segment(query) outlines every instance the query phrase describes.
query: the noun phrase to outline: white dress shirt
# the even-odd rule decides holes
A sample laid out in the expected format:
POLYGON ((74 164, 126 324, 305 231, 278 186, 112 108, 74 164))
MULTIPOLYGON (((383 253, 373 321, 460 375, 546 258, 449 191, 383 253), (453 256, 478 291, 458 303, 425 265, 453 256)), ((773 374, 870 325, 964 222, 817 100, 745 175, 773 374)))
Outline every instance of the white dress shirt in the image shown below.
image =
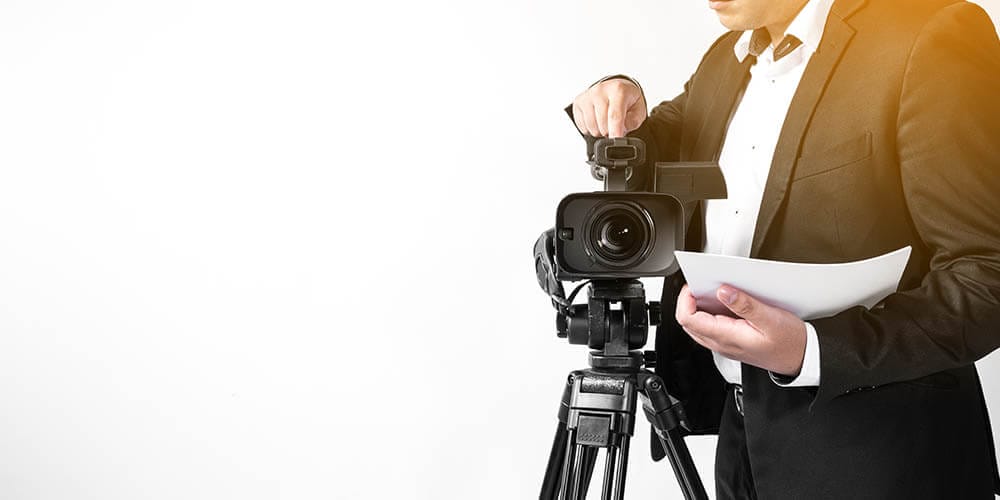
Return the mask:
MULTIPOLYGON (((803 43, 775 62, 772 47, 768 46, 757 58, 750 70, 751 77, 727 131, 719 162, 725 178, 728 194, 728 199, 705 201, 705 253, 748 257, 763 194, 777 141, 792 99, 807 65, 820 42, 833 0, 809 0, 790 25, 785 34, 797 37, 803 43)), ((772 380, 783 386, 814 386, 819 384, 819 349, 816 330, 806 322, 807 336, 803 366, 798 376, 790 382, 780 382, 772 376, 772 380)), ((740 363, 713 352, 715 364, 725 379, 732 383, 742 383, 740 363)), ((745 31, 735 45, 735 57, 741 62, 748 56, 752 31, 745 31)))

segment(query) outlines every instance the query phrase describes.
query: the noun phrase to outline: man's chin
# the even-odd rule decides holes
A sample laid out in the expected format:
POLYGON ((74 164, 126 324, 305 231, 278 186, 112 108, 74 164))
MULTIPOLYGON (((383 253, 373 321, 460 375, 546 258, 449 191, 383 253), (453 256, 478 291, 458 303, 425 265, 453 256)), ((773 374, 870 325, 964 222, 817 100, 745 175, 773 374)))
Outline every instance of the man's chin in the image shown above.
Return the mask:
POLYGON ((741 7, 738 3, 738 0, 709 0, 709 7, 718 17, 722 25, 728 29, 734 31, 742 31, 751 29, 740 14, 741 7))
POLYGON ((731 31, 744 31, 754 29, 754 27, 750 26, 744 21, 737 16, 733 15, 716 12, 721 24, 727 29, 731 31))

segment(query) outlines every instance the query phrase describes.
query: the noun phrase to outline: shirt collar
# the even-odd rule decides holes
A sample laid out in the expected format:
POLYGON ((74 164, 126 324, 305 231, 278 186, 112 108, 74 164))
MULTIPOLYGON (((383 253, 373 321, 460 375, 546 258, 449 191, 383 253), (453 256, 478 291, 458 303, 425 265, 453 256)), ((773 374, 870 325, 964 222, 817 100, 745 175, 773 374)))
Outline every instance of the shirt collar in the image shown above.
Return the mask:
MULTIPOLYGON (((835 0, 808 0, 805 6, 801 9, 787 29, 784 36, 793 35, 802 41, 802 46, 811 53, 816 51, 824 32, 826 21, 835 0)), ((754 30, 748 30, 743 32, 733 48, 738 61, 742 63, 749 53, 750 40, 754 30)))

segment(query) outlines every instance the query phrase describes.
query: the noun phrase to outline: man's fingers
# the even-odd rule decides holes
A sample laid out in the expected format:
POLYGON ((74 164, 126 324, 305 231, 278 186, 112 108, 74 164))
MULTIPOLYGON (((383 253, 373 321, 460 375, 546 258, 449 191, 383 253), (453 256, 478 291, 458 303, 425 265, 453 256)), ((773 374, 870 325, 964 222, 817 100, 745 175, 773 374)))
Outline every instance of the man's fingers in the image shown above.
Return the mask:
POLYGON ((708 337, 703 336, 699 334, 695 331, 687 328, 682 328, 695 342, 704 347, 715 352, 719 352, 721 348, 714 340, 708 337))
POLYGON ((722 334, 719 327, 719 320, 713 315, 703 311, 698 311, 696 300, 689 288, 685 283, 678 296, 677 304, 675 314, 675 319, 684 329, 696 331, 698 335, 712 337, 716 337, 722 334))
POLYGON ((617 120, 609 118, 608 123, 608 138, 618 138, 623 137, 627 134, 625 125, 623 121, 619 119, 617 120))
POLYGON ((689 287, 685 283, 679 293, 677 303, 675 310, 675 318, 679 324, 683 326, 688 317, 694 314, 697 310, 695 299, 691 293, 689 287))
MULTIPOLYGON (((745 335, 731 325, 714 321, 701 323, 697 321, 684 329, 693 340, 704 347, 733 359, 742 358, 752 344, 753 339, 747 339, 745 335)), ((716 318, 701 311, 699 315, 707 315, 712 319, 716 318)), ((731 318, 719 317, 730 320, 731 318)))
POLYGON ((685 284, 679 293, 675 313, 675 319, 685 332, 701 345, 712 350, 716 350, 716 330, 713 317, 705 312, 697 310, 696 300, 690 291, 689 287, 685 284))
POLYGON ((593 104, 589 106, 581 105, 581 109, 585 126, 585 133, 593 137, 601 137, 600 133, 594 113, 593 104))
POLYGON ((627 132, 625 125, 626 106, 621 94, 617 92, 613 92, 609 96, 607 112, 607 129, 609 133, 608 137, 613 138, 624 137, 627 132))
POLYGON ((716 316, 703 311, 698 311, 686 318, 684 327, 695 332, 700 336, 710 338, 718 342, 727 340, 730 335, 731 327, 725 320, 727 318, 720 316, 716 316))
POLYGON ((593 100, 594 116, 597 128, 599 133, 598 137, 607 137, 608 131, 607 124, 608 106, 608 102, 598 99, 593 100))
POLYGON ((580 133, 587 134, 588 131, 584 116, 584 113, 577 101, 574 101, 573 106, 573 116, 574 122, 580 133))
POLYGON ((748 352, 754 352, 759 349, 764 339, 746 320, 714 315, 700 311, 693 316, 684 329, 698 343, 714 351, 733 359, 743 360, 748 352))

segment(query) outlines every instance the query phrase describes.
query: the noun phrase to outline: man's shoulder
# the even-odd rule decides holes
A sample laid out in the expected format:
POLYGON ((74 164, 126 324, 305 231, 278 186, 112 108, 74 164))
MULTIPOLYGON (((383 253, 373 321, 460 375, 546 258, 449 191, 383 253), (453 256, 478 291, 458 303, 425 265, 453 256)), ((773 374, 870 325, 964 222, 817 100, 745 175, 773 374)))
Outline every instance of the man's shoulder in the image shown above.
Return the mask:
POLYGON ((911 52, 921 39, 927 40, 943 33, 950 37, 971 38, 983 43, 996 38, 994 26, 987 13, 978 5, 962 0, 908 0, 904 6, 896 0, 836 0, 830 17, 837 16, 858 35, 853 45, 855 50, 871 51, 874 59, 883 62, 911 52), (848 15, 843 15, 843 5, 853 2, 864 4, 848 15), (839 12, 837 5, 842 6, 839 12))
POLYGON ((978 8, 975 4, 962 0, 908 0, 903 5, 897 0, 836 0, 830 16, 839 16, 858 31, 876 31, 889 32, 898 36, 907 33, 916 34, 937 14, 948 8, 978 8))
POLYGON ((953 4, 964 4, 969 2, 962 0, 907 0, 905 4, 895 0, 836 0, 831 11, 836 15, 847 15, 856 11, 859 15, 875 13, 884 14, 893 14, 883 19, 884 22, 891 22, 895 18, 920 17, 928 17, 939 10, 953 4))

